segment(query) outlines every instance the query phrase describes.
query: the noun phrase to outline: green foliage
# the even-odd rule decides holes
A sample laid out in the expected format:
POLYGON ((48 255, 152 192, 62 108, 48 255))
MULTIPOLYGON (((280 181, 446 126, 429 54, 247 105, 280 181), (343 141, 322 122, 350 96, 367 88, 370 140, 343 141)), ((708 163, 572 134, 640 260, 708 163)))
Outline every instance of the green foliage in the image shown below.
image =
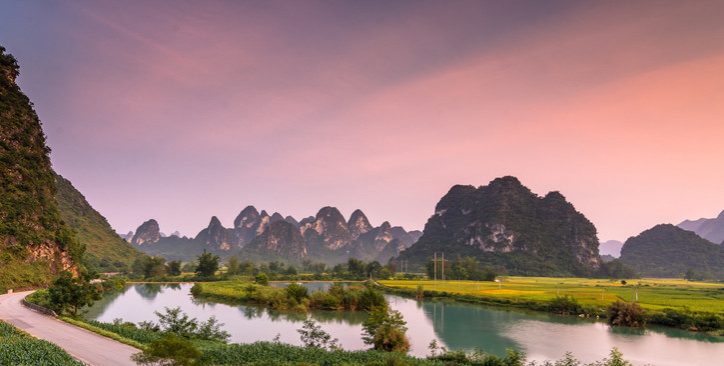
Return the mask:
POLYGON ((10 324, 0 321, 0 365, 23 365, 46 366, 83 366, 84 364, 76 360, 62 349, 56 345, 49 342, 33 338, 26 333, 15 328, 10 324))
POLYGON ((197 257, 198 265, 195 272, 198 276, 205 277, 213 277, 219 268, 219 261, 220 259, 218 255, 213 255, 204 249, 203 253, 197 257))
MULTIPOLYGON (((229 333, 220 329, 224 324, 219 322, 214 316, 210 317, 206 322, 199 323, 196 318, 190 318, 186 313, 182 311, 180 307, 172 308, 165 307, 165 313, 153 312, 159 319, 159 326, 160 330, 166 333, 173 333, 185 338, 191 338, 220 341, 225 342, 230 337, 229 333)), ((152 328, 153 324, 146 324, 145 328, 152 328)))
POLYGON ((616 325, 634 327, 644 327, 646 323, 646 319, 644 314, 644 310, 637 304, 634 302, 627 303, 627 302, 616 301, 609 306, 608 311, 608 320, 610 325, 616 325))
POLYGON ((558 296, 551 300, 549 307, 549 311, 560 314, 567 315, 571 315, 584 314, 585 312, 582 307, 574 297, 567 295, 562 296, 558 296))
POLYGON ((297 303, 301 302, 303 298, 308 298, 308 291, 307 287, 301 284, 297 283, 290 283, 286 288, 286 293, 289 298, 293 298, 297 303))
POLYGON ((145 279, 156 277, 161 277, 167 273, 167 268, 164 264, 165 262, 165 258, 159 257, 146 257, 143 263, 143 271, 145 279))
POLYGON ((166 271, 168 275, 173 276, 177 276, 181 275, 181 261, 179 260, 175 260, 173 261, 169 261, 166 265, 166 271))
POLYGON ((72 273, 66 272, 61 272, 60 276, 55 280, 53 284, 48 290, 48 299, 52 309, 59 313, 69 310, 73 316, 77 316, 80 308, 84 306, 92 306, 95 300, 100 300, 102 289, 89 283, 78 277, 73 277, 72 273))
POLYGON ((178 366, 195 366, 200 364, 198 361, 202 353, 192 344, 187 340, 177 337, 172 333, 166 333, 163 338, 153 341, 143 352, 132 355, 132 360, 140 365, 178 366))
POLYGON ((261 273, 254 277, 256 283, 263 286, 267 286, 269 283, 269 278, 266 273, 261 273))
POLYGON ((5 53, 5 48, 0 48, 0 124, 0 244, 0 284, 4 287, 22 287, 39 285, 34 281, 40 281, 42 285, 48 285, 52 277, 47 274, 62 270, 61 258, 70 259, 73 264, 79 264, 85 249, 78 241, 73 232, 64 222, 54 201, 57 192, 48 154, 50 150, 46 144, 40 121, 29 100, 14 81, 19 72, 17 62, 13 56, 5 53), (48 268, 42 269, 36 265, 23 271, 30 275, 25 279, 13 273, 18 262, 27 265, 36 261, 30 257, 31 250, 37 251, 41 246, 45 254, 40 258, 48 268), (29 273, 31 269, 40 271, 29 273))
POLYGON ((228 261, 227 264, 227 274, 232 275, 240 274, 239 259, 237 256, 231 256, 228 261))
POLYGON ((102 272, 121 272, 128 271, 133 262, 144 255, 130 244, 116 234, 105 218, 90 205, 82 194, 73 186, 71 182, 61 176, 56 174, 54 178, 57 189, 57 193, 55 197, 55 202, 59 209, 61 217, 73 231, 82 247, 85 247, 85 255, 82 262, 86 267, 102 272))
POLYGON ((363 324, 363 340, 365 344, 371 344, 375 350, 392 351, 407 352, 410 346, 409 341, 406 336, 407 329, 401 313, 395 310, 392 310, 386 307, 380 307, 370 312, 370 316, 363 324))
POLYGON ((303 328, 296 330, 300 335, 301 340, 305 347, 308 347, 324 349, 339 349, 338 344, 338 339, 334 339, 317 324, 312 319, 308 319, 303 322, 303 328))

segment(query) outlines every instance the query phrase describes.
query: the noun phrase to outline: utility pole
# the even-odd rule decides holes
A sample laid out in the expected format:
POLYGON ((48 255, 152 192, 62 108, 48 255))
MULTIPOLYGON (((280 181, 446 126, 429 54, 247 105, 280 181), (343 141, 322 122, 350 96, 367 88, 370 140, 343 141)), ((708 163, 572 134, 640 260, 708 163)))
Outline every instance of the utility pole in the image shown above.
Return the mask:
POLYGON ((437 261, 437 257, 436 255, 437 253, 435 251, 434 256, 434 262, 433 260, 434 268, 434 286, 438 285, 437 284, 436 279, 437 279, 436 275, 436 271, 437 265, 436 266, 437 261))
POLYGON ((442 252, 442 274, 441 278, 443 286, 444 286, 445 282, 445 278, 444 271, 445 265, 444 252, 442 252))

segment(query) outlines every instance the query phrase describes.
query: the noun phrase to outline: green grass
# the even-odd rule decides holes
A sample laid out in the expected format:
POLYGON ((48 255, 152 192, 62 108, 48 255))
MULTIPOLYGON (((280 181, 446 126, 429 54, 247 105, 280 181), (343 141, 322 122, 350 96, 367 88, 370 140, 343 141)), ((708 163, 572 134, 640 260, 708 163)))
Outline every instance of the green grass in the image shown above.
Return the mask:
POLYGON ((15 328, 10 324, 0 321, 0 365, 23 365, 46 366, 83 366, 84 364, 76 360, 62 349, 56 345, 46 341, 35 339, 28 334, 15 328))
POLYGON ((529 301, 548 302, 557 296, 572 295, 579 303, 603 308, 618 300, 631 302, 635 288, 638 292, 637 303, 647 310, 658 310, 669 308, 683 311, 706 312, 724 315, 724 283, 691 282, 679 279, 653 279, 627 280, 627 285, 623 285, 618 281, 603 279, 528 277, 505 277, 500 284, 495 282, 455 281, 435 282, 427 280, 423 281, 411 281, 399 280, 377 281, 382 285, 399 288, 414 290, 421 284, 425 290, 507 299, 518 301, 529 301))

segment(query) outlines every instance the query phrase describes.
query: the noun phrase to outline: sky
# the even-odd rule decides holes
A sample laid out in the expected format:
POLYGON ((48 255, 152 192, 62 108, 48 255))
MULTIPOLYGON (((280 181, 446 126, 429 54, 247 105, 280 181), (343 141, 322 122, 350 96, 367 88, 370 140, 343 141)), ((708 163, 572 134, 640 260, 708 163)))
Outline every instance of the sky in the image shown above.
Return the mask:
POLYGON ((336 206, 346 218, 356 209, 362 209, 375 227, 384 221, 421 231, 439 199, 455 184, 481 186, 500 176, 513 175, 539 196, 557 190, 597 227, 600 240, 624 240, 658 224, 715 216, 724 209, 724 2, 718 1, 238 1, 150 1, 30 0, 0 2, 0 43, 20 61, 19 87, 30 97, 43 124, 55 171, 69 179, 118 232, 127 233, 153 217, 164 232, 195 236, 215 214, 227 228, 246 205, 299 218, 311 216, 324 206, 336 206))

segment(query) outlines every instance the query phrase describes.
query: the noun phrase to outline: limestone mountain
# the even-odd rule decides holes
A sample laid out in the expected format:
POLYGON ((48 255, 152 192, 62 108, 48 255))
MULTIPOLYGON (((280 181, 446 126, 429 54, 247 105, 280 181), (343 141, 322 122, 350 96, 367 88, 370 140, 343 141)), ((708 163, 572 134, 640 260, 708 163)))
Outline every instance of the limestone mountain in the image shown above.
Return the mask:
POLYGON ((300 226, 301 233, 305 239, 309 256, 316 258, 324 262, 338 262, 350 256, 352 239, 351 234, 346 221, 337 208, 327 206, 319 210, 314 220, 310 222, 306 222, 300 226))
POLYGON ((686 220, 676 226, 686 230, 692 231, 703 238, 708 240, 716 244, 724 244, 724 210, 715 218, 708 219, 706 218, 701 218, 697 220, 686 220))
POLYGON ((146 245, 146 246, 157 243, 161 238, 160 234, 160 230, 158 222, 154 219, 150 219, 137 228, 136 232, 131 240, 131 244, 135 246, 141 246, 146 245))
POLYGON ((70 227, 64 223, 55 202, 56 191, 55 180, 49 157, 50 150, 47 146, 41 123, 28 98, 15 82, 19 72, 17 61, 0 46, 0 233, 0 290, 11 287, 18 287, 47 285, 59 270, 75 270, 86 249, 78 241, 70 227))
POLYGON ((344 262, 351 256, 359 255, 361 259, 369 261, 376 260, 385 263, 415 241, 419 232, 407 232, 401 227, 392 227, 386 221, 380 228, 374 228, 361 210, 356 210, 347 222, 337 208, 325 207, 319 210, 316 216, 308 217, 299 222, 291 216, 284 216, 276 212, 270 216, 263 209, 260 213, 254 206, 246 206, 235 219, 233 228, 225 228, 216 216, 212 218, 207 228, 203 230, 194 238, 181 238, 177 236, 161 237, 157 221, 153 220, 144 223, 137 229, 132 242, 137 248, 149 255, 160 256, 170 260, 180 259, 185 261, 192 260, 204 250, 214 253, 225 259, 232 255, 238 255, 243 259, 249 259, 265 261, 280 260, 291 263, 296 263, 303 259, 331 264, 344 262), (254 247, 246 248, 253 243, 254 247))
POLYGON ((262 233, 268 224, 269 224, 270 218, 264 211, 260 214, 254 206, 248 206, 243 209, 234 221, 234 229, 232 233, 236 241, 236 245, 239 247, 243 247, 249 243, 255 238, 262 233))
POLYGON ((612 256, 612 257, 616 258, 620 257, 623 244, 622 242, 615 240, 611 240, 601 243, 600 242, 599 251, 601 256, 606 255, 612 256))
POLYGON ((278 260, 288 262, 295 263, 307 257, 306 243, 298 228, 291 223, 284 220, 280 220, 272 222, 263 233, 252 240, 253 241, 243 248, 244 258, 256 261, 269 261, 278 260))
POLYGON ((145 255, 115 233, 105 218, 89 204, 84 196, 73 186, 71 182, 59 175, 55 175, 55 180, 57 191, 55 201, 60 211, 61 217, 74 231, 80 243, 86 247, 85 256, 83 262, 88 268, 101 272, 111 272, 127 270, 136 259, 145 255))
POLYGON ((421 238, 414 245, 400 253, 400 259, 408 260, 410 264, 420 267, 433 257, 434 253, 445 253, 446 258, 454 258, 458 256, 472 256, 483 263, 506 268, 510 274, 529 275, 568 275, 585 276, 598 269, 601 264, 595 226, 579 212, 558 192, 550 192, 544 198, 534 194, 515 177, 507 176, 492 181, 486 186, 479 187, 456 185, 436 204, 434 215, 428 220, 421 238))
POLYGON ((133 231, 129 231, 129 232, 125 234, 117 233, 118 235, 130 244, 133 238, 134 234, 134 232, 133 231))
POLYGON ((715 244, 699 236, 695 233, 670 224, 662 224, 649 229, 634 237, 629 238, 622 247, 620 261, 633 267, 644 276, 653 277, 677 277, 691 269, 701 273, 709 273, 719 279, 724 279, 724 246, 715 244))
POLYGON ((207 228, 203 229, 196 237, 195 240, 205 249, 212 252, 220 251, 227 251, 237 244, 230 231, 224 227, 216 216, 213 216, 207 228))
POLYGON ((376 260, 382 263, 388 262, 390 258, 396 256, 402 250, 407 249, 401 240, 397 238, 393 235, 392 228, 389 222, 384 222, 380 227, 372 228, 358 237, 355 241, 354 246, 353 257, 366 261, 371 261, 376 260))
POLYGON ((365 214, 361 210, 357 209, 352 214, 347 224, 352 240, 357 240, 361 235, 366 233, 373 228, 369 222, 365 214))
POLYGON ((422 232, 418 230, 415 230, 408 232, 402 227, 396 226, 390 229, 393 236, 399 239, 406 248, 408 248, 418 241, 421 236, 422 236, 422 232))

